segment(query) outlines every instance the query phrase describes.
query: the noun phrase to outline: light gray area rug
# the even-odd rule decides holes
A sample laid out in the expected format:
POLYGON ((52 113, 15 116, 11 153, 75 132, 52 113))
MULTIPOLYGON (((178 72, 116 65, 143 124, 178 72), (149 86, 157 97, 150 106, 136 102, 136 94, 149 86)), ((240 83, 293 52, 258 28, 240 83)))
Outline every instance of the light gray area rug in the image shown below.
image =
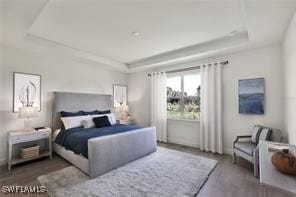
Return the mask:
POLYGON ((43 185, 46 186, 51 196, 64 197, 68 196, 75 197, 94 196, 92 197, 103 196, 123 196, 145 196, 150 197, 159 196, 163 197, 180 196, 194 196, 206 181, 208 177, 215 167, 218 161, 190 154, 164 148, 158 147, 157 152, 151 154, 105 174, 96 178, 88 180, 85 174, 73 166, 45 175, 38 177, 38 181, 43 185))

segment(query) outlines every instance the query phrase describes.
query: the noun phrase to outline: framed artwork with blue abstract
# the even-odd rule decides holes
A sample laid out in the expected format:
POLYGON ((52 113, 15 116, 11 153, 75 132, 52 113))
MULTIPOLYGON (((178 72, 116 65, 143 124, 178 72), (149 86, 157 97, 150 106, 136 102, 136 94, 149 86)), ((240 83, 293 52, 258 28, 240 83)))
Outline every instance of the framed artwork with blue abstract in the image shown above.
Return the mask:
POLYGON ((239 113, 242 114, 264 114, 265 94, 265 85, 264 78, 256 78, 254 79, 247 79, 239 80, 239 113))

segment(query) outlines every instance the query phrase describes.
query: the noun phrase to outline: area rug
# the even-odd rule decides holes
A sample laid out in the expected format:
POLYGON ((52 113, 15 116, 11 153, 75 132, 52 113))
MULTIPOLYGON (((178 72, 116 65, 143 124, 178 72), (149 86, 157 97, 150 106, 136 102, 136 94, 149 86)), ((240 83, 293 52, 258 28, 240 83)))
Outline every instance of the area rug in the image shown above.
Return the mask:
POLYGON ((156 152, 114 170, 96 178, 89 180, 85 174, 73 166, 68 167, 61 170, 38 177, 38 181, 43 185, 47 187, 50 196, 64 197, 69 196, 74 197, 95 196, 120 196, 124 197, 133 196, 160 196, 164 197, 179 196, 195 196, 204 184, 215 167, 217 163, 217 161, 203 157, 164 148, 158 147, 156 152))

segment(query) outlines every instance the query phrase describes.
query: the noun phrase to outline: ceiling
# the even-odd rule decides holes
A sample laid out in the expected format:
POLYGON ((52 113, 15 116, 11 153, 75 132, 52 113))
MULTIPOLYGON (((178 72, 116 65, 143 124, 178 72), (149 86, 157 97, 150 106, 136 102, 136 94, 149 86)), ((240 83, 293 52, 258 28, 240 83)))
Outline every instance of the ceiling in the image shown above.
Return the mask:
POLYGON ((203 0, 179 1, 173 0, 145 1, 119 0, 115 1, 87 0, 38 0, 29 0, 25 2, 20 0, 4 0, 4 17, 5 37, 4 42, 34 46, 36 50, 43 47, 49 51, 67 54, 76 57, 89 63, 101 64, 124 71, 133 71, 180 62, 212 55, 216 55, 220 52, 241 50, 245 47, 281 42, 286 29, 296 9, 296 0, 203 0))
POLYGON ((104 2, 99 1, 87 3, 83 1, 76 1, 74 4, 67 1, 50 1, 43 10, 30 29, 30 34, 60 43, 122 62, 127 63, 135 61, 169 51, 212 40, 227 35, 233 30, 240 31, 246 30, 239 1, 218 2, 192 1, 185 3, 178 1, 169 2, 167 1, 160 2, 156 1, 138 2, 125 1, 115 2, 110 1, 104 2), (131 32, 138 32, 139 36, 134 36, 131 32))

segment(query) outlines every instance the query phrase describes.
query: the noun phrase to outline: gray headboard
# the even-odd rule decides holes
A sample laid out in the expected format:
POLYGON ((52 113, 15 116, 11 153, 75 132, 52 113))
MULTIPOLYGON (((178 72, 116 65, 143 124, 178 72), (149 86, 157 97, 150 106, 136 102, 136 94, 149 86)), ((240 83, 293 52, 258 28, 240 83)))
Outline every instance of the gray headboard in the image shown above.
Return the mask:
POLYGON ((54 96, 53 100, 52 123, 52 128, 54 132, 57 129, 61 128, 60 111, 76 112, 81 110, 85 111, 102 110, 111 110, 112 108, 112 95, 94 94, 75 93, 65 92, 53 92, 53 96, 54 96))

